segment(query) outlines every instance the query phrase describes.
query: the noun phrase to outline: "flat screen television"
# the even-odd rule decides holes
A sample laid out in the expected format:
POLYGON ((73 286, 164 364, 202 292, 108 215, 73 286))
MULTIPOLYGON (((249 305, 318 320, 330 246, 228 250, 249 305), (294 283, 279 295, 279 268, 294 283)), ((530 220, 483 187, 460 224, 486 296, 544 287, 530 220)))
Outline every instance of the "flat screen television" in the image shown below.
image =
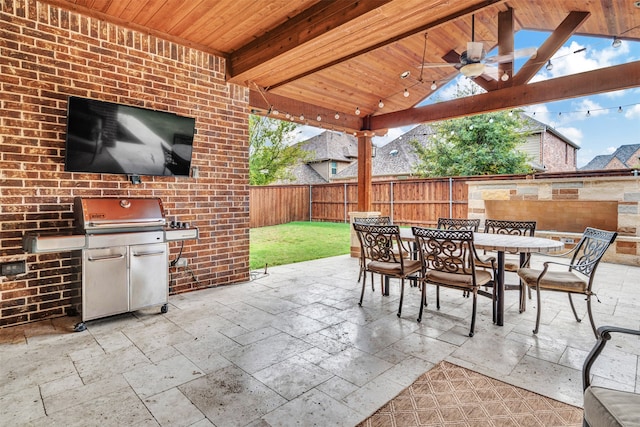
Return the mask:
POLYGON ((78 172, 165 176, 189 176, 195 127, 195 119, 171 113, 78 97, 69 97, 68 104, 65 162, 65 171, 78 172))

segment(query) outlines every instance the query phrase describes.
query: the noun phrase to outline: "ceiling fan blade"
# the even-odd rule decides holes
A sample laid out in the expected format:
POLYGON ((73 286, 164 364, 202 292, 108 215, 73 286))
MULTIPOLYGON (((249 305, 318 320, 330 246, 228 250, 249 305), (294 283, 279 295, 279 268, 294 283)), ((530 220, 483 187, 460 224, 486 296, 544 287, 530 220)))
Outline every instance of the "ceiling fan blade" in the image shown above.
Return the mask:
POLYGON ((506 62, 510 62, 518 58, 528 57, 535 58, 537 54, 537 48, 533 47, 518 49, 513 52, 501 55, 495 55, 485 58, 484 62, 487 64, 497 64, 506 62))
POLYGON ((455 63, 426 63, 424 64, 420 64, 416 67, 419 68, 435 68, 458 67, 463 64, 455 63))

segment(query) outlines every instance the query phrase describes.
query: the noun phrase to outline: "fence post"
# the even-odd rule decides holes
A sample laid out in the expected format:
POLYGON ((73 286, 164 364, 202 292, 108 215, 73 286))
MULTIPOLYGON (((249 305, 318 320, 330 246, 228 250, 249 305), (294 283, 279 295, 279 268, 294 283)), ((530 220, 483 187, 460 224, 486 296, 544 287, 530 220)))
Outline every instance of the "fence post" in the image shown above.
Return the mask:
POLYGON ((394 200, 393 181, 390 181, 390 220, 392 224, 395 223, 394 218, 394 213, 393 215, 394 209, 394 200))
POLYGON ((348 221, 347 219, 348 215, 347 211, 348 211, 347 189, 347 183, 345 183, 343 184, 344 192, 344 207, 343 218, 343 222, 347 223, 348 221))
POLYGON ((452 187, 453 185, 453 178, 451 177, 449 177, 449 217, 452 218, 453 218, 453 199, 452 201, 453 195, 452 187))
POLYGON ((313 186, 311 185, 309 185, 309 222, 312 222, 312 204, 313 206, 312 199, 312 190, 313 186))

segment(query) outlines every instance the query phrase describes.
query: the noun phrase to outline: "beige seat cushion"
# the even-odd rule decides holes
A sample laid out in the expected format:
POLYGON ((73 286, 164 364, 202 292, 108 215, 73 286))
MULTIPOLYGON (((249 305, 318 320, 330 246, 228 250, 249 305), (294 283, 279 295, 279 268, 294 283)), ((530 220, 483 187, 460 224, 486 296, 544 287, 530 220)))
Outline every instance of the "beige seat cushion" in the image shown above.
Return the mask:
MULTIPOLYGON (((390 262, 374 261, 368 262, 368 269, 380 274, 394 276, 402 276, 403 274, 400 263, 390 262)), ((406 259, 404 262, 405 274, 410 274, 421 269, 421 262, 418 260, 410 260, 406 259)))
MULTIPOLYGON (((433 270, 428 270, 426 276, 427 281, 447 286, 464 287, 472 288, 472 276, 470 275, 456 274, 433 270)), ((477 286, 482 286, 492 280, 492 276, 488 271, 482 270, 476 270, 476 282, 477 286)))
MULTIPOLYGON (((516 272, 520 266, 520 262, 519 255, 513 256, 505 255, 505 266, 504 264, 505 271, 516 272)), ((490 260, 482 260, 483 257, 481 255, 481 261, 476 261, 476 267, 489 268, 493 267, 491 265, 490 258, 497 258, 496 254, 487 253, 486 256, 490 260)))
POLYGON ((640 426, 640 394, 591 386, 586 389, 584 393, 584 418, 590 426, 594 427, 623 426, 640 426))
MULTIPOLYGON (((581 293, 585 291, 587 286, 587 282, 571 272, 567 271, 554 271, 548 270, 547 272, 540 282, 540 288, 543 289, 581 293)), ((542 270, 526 268, 522 268, 518 270, 518 274, 527 285, 535 289, 537 279, 542 272, 542 270)))

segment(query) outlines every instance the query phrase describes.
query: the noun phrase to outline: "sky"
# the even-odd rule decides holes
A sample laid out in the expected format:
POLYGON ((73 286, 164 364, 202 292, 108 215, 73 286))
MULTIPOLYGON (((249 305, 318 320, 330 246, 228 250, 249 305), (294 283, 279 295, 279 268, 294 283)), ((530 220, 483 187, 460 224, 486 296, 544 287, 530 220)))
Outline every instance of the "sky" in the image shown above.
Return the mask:
MULTIPOLYGON (((524 111, 537 120, 552 127, 579 146, 577 161, 578 168, 582 167, 598 155, 611 154, 621 145, 640 144, 640 87, 626 90, 523 107, 524 111)), ((530 82, 534 82, 596 69, 640 60, 640 43, 624 40, 619 48, 612 47, 612 39, 573 36, 554 55, 551 60, 553 67, 550 71, 544 66, 530 82)), ((430 97, 422 101, 419 105, 427 105, 438 101, 453 99, 456 92, 456 86, 472 84, 466 77, 459 76, 438 90, 430 97)), ((527 31, 519 31, 515 37, 515 49, 530 47, 539 47, 548 37, 550 33, 527 31)), ((410 130, 413 126, 390 129, 385 137, 373 137, 373 143, 378 146, 382 146, 410 130)), ((325 130, 307 126, 303 126, 296 140, 301 141, 323 132, 325 130)), ((516 72, 527 58, 515 61, 516 72)), ((496 52, 488 52, 489 56, 496 52)))

